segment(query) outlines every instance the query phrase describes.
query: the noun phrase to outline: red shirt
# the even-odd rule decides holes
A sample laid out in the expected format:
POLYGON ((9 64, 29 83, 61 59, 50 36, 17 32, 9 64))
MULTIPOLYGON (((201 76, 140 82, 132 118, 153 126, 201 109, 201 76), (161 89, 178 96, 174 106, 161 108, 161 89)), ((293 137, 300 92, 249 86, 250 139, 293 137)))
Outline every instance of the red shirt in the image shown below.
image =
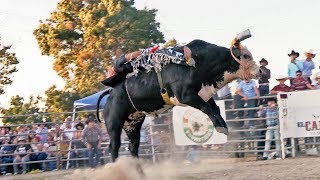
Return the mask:
POLYGON ((309 81, 304 78, 295 78, 292 82, 291 89, 294 90, 304 90, 308 89, 307 84, 309 84, 309 81))
POLYGON ((271 91, 275 91, 288 92, 290 91, 290 87, 285 84, 281 84, 274 86, 271 91))

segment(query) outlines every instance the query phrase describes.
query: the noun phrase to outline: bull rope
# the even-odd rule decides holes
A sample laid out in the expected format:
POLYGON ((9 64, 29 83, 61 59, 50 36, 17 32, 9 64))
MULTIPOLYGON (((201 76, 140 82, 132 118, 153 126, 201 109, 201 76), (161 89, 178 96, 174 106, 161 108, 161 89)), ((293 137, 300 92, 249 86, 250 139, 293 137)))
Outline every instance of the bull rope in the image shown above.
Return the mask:
POLYGON ((135 110, 138 111, 138 110, 134 104, 130 96, 128 89, 127 83, 127 79, 126 78, 125 85, 126 92, 131 103, 135 110))

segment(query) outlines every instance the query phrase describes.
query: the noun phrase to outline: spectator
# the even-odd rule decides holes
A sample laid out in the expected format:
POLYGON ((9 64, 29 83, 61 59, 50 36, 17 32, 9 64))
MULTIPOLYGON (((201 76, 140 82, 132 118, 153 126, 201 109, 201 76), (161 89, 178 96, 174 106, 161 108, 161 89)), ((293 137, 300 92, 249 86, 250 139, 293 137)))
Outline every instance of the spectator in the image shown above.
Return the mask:
POLYGON ((63 132, 65 135, 69 140, 73 140, 72 139, 74 135, 74 132, 77 130, 73 127, 72 126, 71 121, 68 121, 63 124, 65 124, 65 128, 64 128, 63 132))
POLYGON ((315 89, 320 89, 320 74, 318 74, 315 78, 316 82, 314 86, 315 89))
POLYGON ((46 126, 45 128, 45 124, 40 124, 37 130, 36 131, 37 135, 41 136, 41 142, 45 142, 47 139, 48 130, 46 126))
POLYGON ((89 166, 93 169, 96 165, 93 158, 95 153, 96 157, 96 162, 98 163, 100 160, 101 138, 102 140, 102 131, 98 124, 95 123, 95 119, 91 116, 89 116, 86 123, 87 125, 83 130, 81 135, 84 143, 88 149, 89 162, 89 166))
POLYGON ((71 116, 67 116, 69 117, 65 118, 64 122, 60 127, 61 130, 64 130, 66 127, 66 122, 70 122, 73 129, 74 125, 74 123, 72 121, 72 117, 71 116))
POLYGON ((291 91, 301 90, 314 89, 310 84, 309 81, 302 77, 302 71, 298 70, 296 73, 296 79, 295 77, 292 81, 292 84, 290 90, 291 91))
MULTIPOLYGON (((250 108, 255 107, 257 104, 257 100, 259 97, 260 96, 259 91, 257 87, 257 85, 255 81, 251 79, 248 79, 241 81, 237 90, 237 93, 234 98, 236 108, 243 108, 245 104, 246 103, 247 103, 247 107, 250 108)), ((248 110, 248 118, 254 118, 255 110, 248 110)), ((244 128, 248 127, 253 126, 253 122, 251 121, 247 122, 245 122, 244 127, 244 128)), ((238 117, 242 117, 243 115, 243 111, 238 111, 238 117)))
MULTIPOLYGON (((266 96, 264 95, 269 94, 269 81, 271 74, 270 69, 266 68, 267 64, 268 66, 268 61, 266 59, 262 58, 259 62, 260 62, 260 69, 262 72, 259 79, 259 88, 260 96, 266 96)), ((263 99, 262 102, 259 104, 265 104, 263 99)))
POLYGON ((303 62, 300 60, 298 60, 295 58, 299 57, 299 53, 294 51, 293 49, 290 54, 287 55, 290 57, 290 63, 288 65, 288 76, 290 80, 290 85, 292 85, 292 82, 295 77, 296 79, 296 73, 298 70, 302 71, 303 69, 303 62))
POLYGON ((290 91, 290 87, 285 84, 285 82, 288 78, 283 75, 281 75, 277 78, 276 79, 279 83, 279 84, 275 86, 271 89, 270 94, 276 94, 280 92, 288 92, 290 91))
MULTIPOLYGON (((11 155, 7 155, 7 156, 4 154, 13 154, 14 150, 15 150, 15 146, 14 145, 10 145, 10 136, 3 138, 2 143, 2 145, 0 149, 0 156, 1 154, 0 160, 3 164, 12 163, 13 161, 13 156, 11 155)), ((8 166, 0 166, 1 172, 2 174, 6 174, 8 171, 8 166)))
POLYGON ((25 129, 25 126, 18 126, 17 129, 17 134, 18 138, 21 137, 25 139, 29 138, 28 137, 28 133, 25 129))
MULTIPOLYGON (((85 157, 87 156, 87 153, 86 146, 81 139, 81 133, 84 128, 84 126, 81 122, 76 125, 77 131, 81 132, 80 133, 76 132, 73 140, 71 146, 70 157, 71 159, 85 157)), ((70 163, 71 167, 76 167, 76 160, 71 160, 70 163)))
POLYGON ((266 126, 267 126, 265 147, 263 155, 263 159, 266 160, 268 159, 268 152, 266 152, 270 150, 271 141, 269 140, 273 139, 277 139, 275 145, 276 143, 276 157, 279 157, 280 145, 280 141, 277 141, 280 139, 279 126, 278 114, 278 110, 276 106, 276 99, 272 98, 269 98, 267 103, 268 105, 269 106, 265 108, 264 109, 262 105, 259 107, 261 112, 260 113, 260 117, 266 117, 266 126))
POLYGON ((312 75, 312 71, 315 67, 315 65, 312 59, 314 58, 316 54, 314 53, 312 49, 309 50, 305 52, 304 53, 305 57, 306 56, 305 62, 304 60, 303 65, 302 76, 308 80, 311 85, 311 81, 310 76, 312 75))
MULTIPOLYGON (((43 146, 40 142, 41 137, 40 136, 36 136, 31 139, 31 144, 30 144, 32 151, 32 153, 30 155, 30 161, 42 161, 46 159, 47 158, 47 154, 42 150, 44 150, 43 146)), ((33 165, 32 163, 32 167, 31 169, 35 170, 32 172, 38 172, 43 171, 42 163, 34 163, 33 165)))
MULTIPOLYGON (((54 135, 53 137, 50 133, 47 137, 47 140, 43 147, 44 147, 44 151, 48 152, 47 153, 47 159, 50 160, 54 160, 58 157, 56 157, 57 153, 55 152, 57 152, 57 148, 56 141, 54 139, 54 135)), ((47 164, 48 170, 51 171, 56 169, 57 168, 56 161, 49 161, 47 164)))
MULTIPOLYGON (((13 163, 17 163, 21 162, 22 164, 23 169, 22 170, 22 174, 25 174, 27 170, 27 165, 28 164, 24 163, 29 161, 29 157, 31 152, 31 148, 29 144, 26 144, 27 141, 26 140, 24 137, 19 137, 18 140, 18 144, 14 153, 14 158, 13 163)), ((14 173, 15 175, 18 174, 18 164, 15 164, 13 165, 14 169, 14 173)))

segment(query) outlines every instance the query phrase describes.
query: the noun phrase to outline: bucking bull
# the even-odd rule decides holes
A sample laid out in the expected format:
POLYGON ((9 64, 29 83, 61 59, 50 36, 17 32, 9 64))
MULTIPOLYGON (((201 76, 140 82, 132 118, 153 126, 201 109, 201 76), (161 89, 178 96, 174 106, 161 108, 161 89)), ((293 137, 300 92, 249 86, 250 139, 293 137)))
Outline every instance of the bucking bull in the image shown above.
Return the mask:
MULTIPOLYGON (((185 46, 191 50, 191 54, 194 62, 192 66, 175 63, 166 63, 159 68, 155 67, 151 69, 140 68, 136 74, 126 78, 114 84, 112 89, 107 90, 99 96, 97 107, 98 107, 103 96, 110 94, 103 111, 104 118, 110 138, 109 152, 111 153, 111 160, 114 162, 118 157, 118 153, 121 143, 120 137, 123 128, 127 134, 130 141, 129 148, 132 156, 138 157, 138 152, 140 140, 140 130, 144 120, 145 114, 140 115, 135 112, 144 112, 148 113, 153 112, 162 108, 167 104, 173 105, 186 105, 191 106, 200 110, 209 116, 217 132, 221 133, 228 134, 227 126, 220 114, 220 109, 211 97, 216 91, 235 79, 239 79, 257 78, 259 75, 259 67, 255 63, 251 54, 248 49, 241 45, 241 41, 251 36, 248 30, 237 35, 233 41, 230 49, 212 44, 201 40, 193 40, 185 46), (167 95, 171 101, 169 103, 163 95, 167 95)), ((173 48, 174 52, 184 53, 184 46, 173 48)), ((99 116, 97 108, 97 117, 100 122, 99 116)))

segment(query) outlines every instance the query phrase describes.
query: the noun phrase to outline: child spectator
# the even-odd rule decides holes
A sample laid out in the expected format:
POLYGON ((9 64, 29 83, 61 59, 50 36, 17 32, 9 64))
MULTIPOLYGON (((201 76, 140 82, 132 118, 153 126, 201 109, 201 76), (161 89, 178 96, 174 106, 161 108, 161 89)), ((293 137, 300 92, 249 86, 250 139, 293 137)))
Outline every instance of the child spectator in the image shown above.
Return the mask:
POLYGON ((314 89, 310 84, 309 81, 302 77, 302 71, 298 70, 296 73, 296 78, 293 79, 292 82, 290 91, 294 91, 299 90, 297 91, 301 90, 314 89))
POLYGON ((281 75, 277 78, 276 79, 279 83, 279 84, 275 86, 271 89, 270 94, 276 94, 280 92, 288 92, 290 91, 290 87, 285 84, 285 82, 288 78, 283 75, 281 75))
POLYGON ((312 49, 309 50, 305 52, 304 53, 306 57, 305 62, 304 60, 303 65, 302 76, 308 80, 311 85, 311 81, 310 76, 312 75, 312 71, 315 67, 315 65, 312 59, 314 58, 316 54, 314 53, 312 49))
POLYGON ((268 152, 266 152, 270 150, 271 141, 269 140, 273 139, 277 139, 275 145, 276 143, 276 156, 279 157, 280 145, 280 141, 277 141, 280 139, 279 126, 278 114, 278 110, 276 106, 276 99, 272 98, 269 98, 267 103, 267 107, 265 108, 264 109, 262 105, 259 106, 260 110, 260 117, 266 117, 266 126, 267 126, 265 147, 263 155, 263 159, 266 160, 268 159, 268 152))
MULTIPOLYGON (((75 158, 86 157, 87 155, 86 145, 85 145, 81 139, 81 133, 84 128, 84 126, 81 122, 76 125, 77 131, 75 134, 74 139, 72 142, 71 147, 70 153, 70 157, 71 159, 75 158)), ((70 164, 72 168, 73 167, 76 167, 76 160, 71 160, 70 164)))
MULTIPOLYGON (((31 148, 29 144, 26 144, 27 141, 26 140, 24 137, 19 137, 18 140, 18 144, 14 153, 15 155, 13 162, 13 163, 17 163, 21 162, 22 164, 23 169, 22 170, 22 174, 25 174, 27 170, 27 165, 28 164, 24 163, 29 161, 29 157, 31 152, 31 148)), ((14 169, 14 173, 15 175, 18 174, 18 164, 15 164, 13 165, 14 169)))
POLYGON ((46 126, 45 128, 45 124, 40 124, 37 130, 36 131, 37 135, 41 136, 42 138, 41 137, 41 142, 45 142, 47 138, 48 130, 46 126))

